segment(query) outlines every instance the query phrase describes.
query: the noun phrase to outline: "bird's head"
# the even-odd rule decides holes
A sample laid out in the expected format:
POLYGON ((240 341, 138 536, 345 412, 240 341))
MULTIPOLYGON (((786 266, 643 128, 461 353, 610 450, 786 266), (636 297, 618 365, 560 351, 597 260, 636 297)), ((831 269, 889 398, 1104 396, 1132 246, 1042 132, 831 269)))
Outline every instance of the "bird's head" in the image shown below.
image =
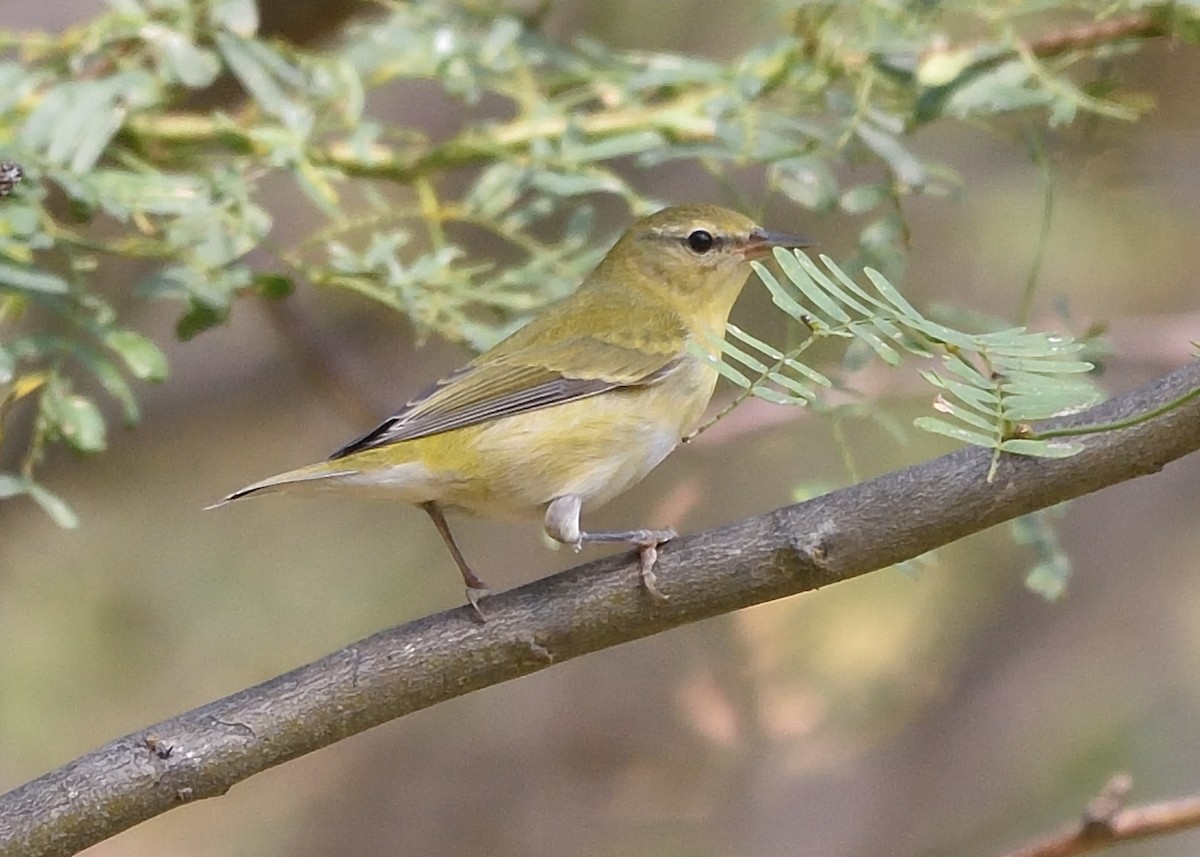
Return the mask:
POLYGON ((809 246, 810 242, 797 236, 766 231, 742 214, 715 205, 687 205, 666 208, 634 223, 608 254, 603 267, 608 275, 632 286, 654 291, 669 299, 701 303, 715 315, 726 317, 750 272, 747 262, 768 256, 774 247, 795 248, 809 246))

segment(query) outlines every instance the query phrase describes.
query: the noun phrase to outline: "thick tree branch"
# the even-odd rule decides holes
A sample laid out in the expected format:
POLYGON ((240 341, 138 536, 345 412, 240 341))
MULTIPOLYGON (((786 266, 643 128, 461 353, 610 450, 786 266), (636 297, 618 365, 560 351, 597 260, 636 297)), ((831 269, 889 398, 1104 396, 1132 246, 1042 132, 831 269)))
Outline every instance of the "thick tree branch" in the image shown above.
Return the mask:
MULTIPOLYGON (((488 623, 480 625, 461 607, 376 634, 309 665, 105 745, 0 797, 0 857, 68 855, 185 802, 220 794, 251 775, 407 713, 592 652, 736 609, 824 586, 894 564, 1009 519, 1146 474, 1200 448, 1200 395, 1180 407, 1134 428, 1084 438, 1085 450, 1073 458, 1054 460, 1006 456, 993 483, 986 482, 990 452, 970 448, 727 527, 682 538, 665 546, 658 566, 659 586, 671 599, 664 604, 647 597, 629 555, 601 559, 488 599, 488 623)), ((1200 388, 1200 361, 1058 425, 1107 423, 1150 411, 1200 388)))

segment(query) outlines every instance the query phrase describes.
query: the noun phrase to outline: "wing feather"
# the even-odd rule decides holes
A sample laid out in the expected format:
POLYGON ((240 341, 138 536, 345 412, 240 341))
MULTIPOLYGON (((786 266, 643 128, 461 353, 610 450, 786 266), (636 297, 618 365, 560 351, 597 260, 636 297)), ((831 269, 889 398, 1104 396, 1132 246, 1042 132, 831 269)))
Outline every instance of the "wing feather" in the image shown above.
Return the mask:
POLYGON ((589 337, 567 339, 551 346, 516 350, 482 363, 476 361, 442 379, 369 432, 340 448, 329 457, 339 459, 354 453, 581 399, 617 388, 654 384, 677 368, 687 358, 644 351, 589 337), (592 366, 605 366, 605 372, 587 371, 579 357, 581 353, 592 366))

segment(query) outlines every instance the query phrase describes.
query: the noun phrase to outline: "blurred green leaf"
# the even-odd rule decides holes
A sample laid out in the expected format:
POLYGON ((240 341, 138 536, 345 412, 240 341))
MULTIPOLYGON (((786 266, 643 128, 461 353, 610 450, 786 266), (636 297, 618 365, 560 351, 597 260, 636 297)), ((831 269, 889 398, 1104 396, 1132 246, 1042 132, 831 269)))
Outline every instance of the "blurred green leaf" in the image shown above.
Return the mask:
POLYGON ((176 336, 182 341, 188 341, 205 331, 223 323, 228 315, 227 310, 216 308, 211 305, 194 300, 189 306, 186 312, 177 321, 175 329, 176 336))
POLYGON ((1056 522, 1062 516, 1065 504, 1060 505, 1022 516, 1011 522, 1009 527, 1015 542, 1032 547, 1036 556, 1035 563, 1026 576, 1025 584, 1028 589, 1048 600, 1053 601, 1062 597, 1066 592, 1072 568, 1070 559, 1060 543, 1056 522))
POLYGON ((901 142, 899 136, 871 123, 861 122, 854 129, 857 138, 888 165, 897 180, 904 189, 918 189, 924 186, 928 178, 928 172, 922 161, 901 142))
POLYGON ((21 266, 0 261, 0 284, 6 285, 27 291, 54 294, 66 294, 69 290, 69 285, 66 280, 55 274, 30 267, 21 266))
POLYGON ((105 391, 121 406, 123 422, 127 426, 134 426, 140 419, 140 409, 133 391, 131 387, 116 364, 107 358, 106 354, 88 349, 79 355, 105 391))
POLYGON ((293 163, 294 173, 299 187, 329 218, 336 219, 339 215, 338 204, 339 200, 334 181, 341 175, 332 170, 319 168, 303 158, 299 151, 293 163))
POLYGON ((294 132, 307 135, 311 129, 315 118, 311 108, 288 94, 285 89, 304 90, 306 83, 303 73, 262 42, 236 36, 228 31, 214 33, 215 43, 229 67, 253 99, 265 110, 294 132))
POLYGON ((1031 82, 1029 69, 1020 59, 1014 59, 989 69, 963 77, 957 85, 948 86, 944 91, 943 99, 945 112, 951 115, 965 118, 970 116, 1012 112, 1046 104, 1049 99, 1049 95, 1031 82))
POLYGON ((22 130, 22 142, 32 150, 41 152, 48 163, 66 168, 71 174, 82 175, 94 167, 121 127, 130 108, 155 99, 159 82, 149 73, 139 69, 118 71, 109 77, 92 80, 66 80, 46 92, 27 119, 22 130))
POLYGON ((180 31, 159 24, 146 24, 140 30, 140 35, 153 49, 164 72, 171 78, 190 88, 201 88, 211 85, 220 74, 220 64, 216 56, 210 51, 199 47, 180 31))
POLYGON ((667 142, 658 131, 646 130, 619 134, 595 140, 585 141, 572 141, 564 144, 562 155, 568 161, 582 163, 609 160, 637 155, 663 146, 667 142))
POLYGON ((242 38, 250 38, 257 32, 259 24, 258 6, 256 0, 209 0, 206 9, 209 21, 215 28, 227 31, 242 38))
POLYGON ((890 191, 885 185, 877 184, 866 184, 850 188, 842 194, 838 201, 840 209, 847 214, 854 215, 864 214, 880 206, 889 199, 890 191))
POLYGON ((46 75, 38 70, 29 68, 19 62, 0 62, 0 114, 8 114, 13 105, 28 97, 30 91, 35 90, 38 84, 44 82, 46 75))
POLYGON ((777 161, 770 166, 769 179, 774 187, 801 206, 814 211, 826 211, 832 208, 837 201, 838 183, 830 164, 827 159, 816 157, 796 157, 777 161))
POLYGON ((69 392, 62 380, 47 385, 40 399, 40 413, 61 437, 77 450, 83 452, 100 452, 106 447, 106 430, 103 417, 94 403, 83 396, 69 392))
POLYGON ((131 330, 113 330, 105 336, 105 344, 121 357, 132 374, 141 380, 162 381, 167 376, 167 359, 157 345, 143 335, 131 330))
POLYGON ((9 498, 27 493, 28 483, 26 479, 11 474, 0 472, 0 499, 5 499, 9 498))
POLYGON ((114 216, 125 219, 136 213, 170 216, 210 210, 207 184, 201 177, 186 175, 174 175, 158 172, 133 172, 126 170, 96 169, 83 178, 78 188, 79 194, 86 194, 87 199, 114 216))
POLYGON ((29 483, 26 488, 26 492, 32 497, 47 515, 59 526, 65 529, 73 529, 78 527, 79 521, 75 513, 65 501, 39 484, 29 483))
POLYGON ((1070 560, 1065 554, 1061 554, 1050 560, 1042 561, 1035 564, 1026 576, 1025 585, 1031 591, 1049 601, 1056 601, 1066 594, 1071 568, 1070 560))
POLYGON ((261 297, 270 300, 276 300, 288 297, 295 291, 295 285, 292 279, 283 275, 267 274, 256 274, 251 281, 261 297))
POLYGON ((605 173, 572 173, 545 171, 538 170, 530 178, 530 187, 560 197, 569 197, 618 191, 621 184, 619 180, 605 173))

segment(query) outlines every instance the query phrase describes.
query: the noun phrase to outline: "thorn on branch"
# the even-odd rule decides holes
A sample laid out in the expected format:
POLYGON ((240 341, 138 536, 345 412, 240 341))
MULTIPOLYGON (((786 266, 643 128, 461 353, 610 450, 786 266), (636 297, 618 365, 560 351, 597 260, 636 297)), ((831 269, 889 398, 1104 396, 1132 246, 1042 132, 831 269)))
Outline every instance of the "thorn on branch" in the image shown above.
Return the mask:
POLYGON ((175 749, 173 745, 167 745, 156 735, 151 733, 144 736, 143 741, 144 746, 157 758, 163 760, 169 759, 175 749))

